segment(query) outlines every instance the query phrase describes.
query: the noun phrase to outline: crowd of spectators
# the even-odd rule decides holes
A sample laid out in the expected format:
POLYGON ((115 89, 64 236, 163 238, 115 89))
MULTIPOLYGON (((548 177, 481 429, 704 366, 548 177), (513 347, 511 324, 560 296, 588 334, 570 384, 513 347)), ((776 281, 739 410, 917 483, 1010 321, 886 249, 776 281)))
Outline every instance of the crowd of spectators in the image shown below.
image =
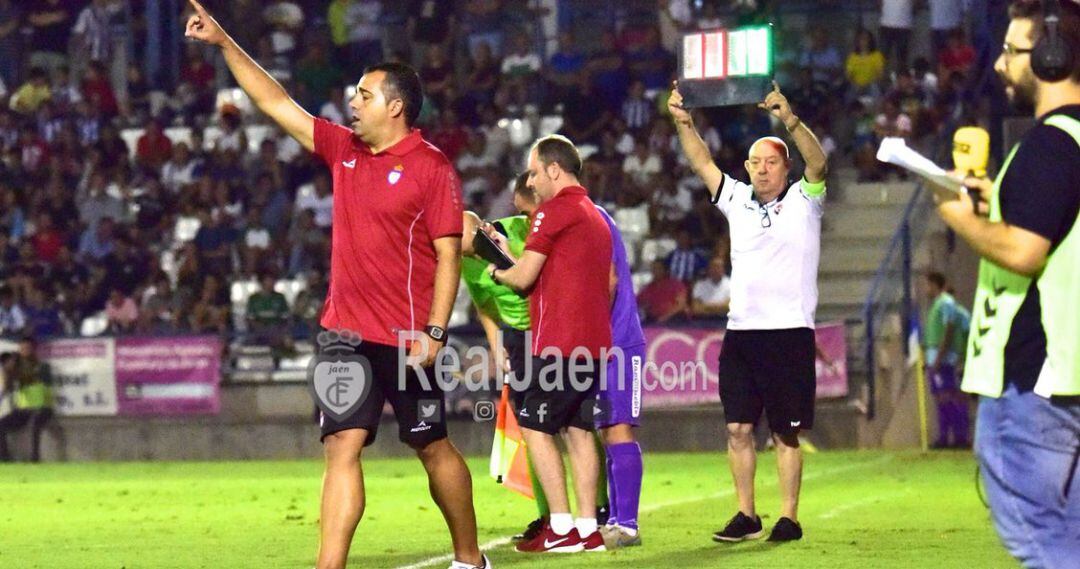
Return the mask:
MULTIPOLYGON (((221 104, 217 94, 230 83, 218 54, 155 29, 151 6, 187 5, 155 0, 42 0, 31 4, 0 1, 0 335, 29 331, 41 336, 78 334, 84 317, 103 315, 108 333, 234 333, 243 328, 257 337, 277 337, 283 329, 305 334, 325 295, 332 203, 330 178, 322 165, 274 128, 253 145, 250 127, 264 121, 238 101, 221 104), (237 319, 231 288, 238 281, 259 283, 237 319), (162 55, 154 61, 123 57, 152 36, 162 55), (286 278, 305 285, 286 302, 272 284, 286 278), (175 71, 162 64, 170 53, 180 64, 175 71), (133 128, 142 133, 128 143, 122 134, 133 128)), ((726 312, 727 226, 682 157, 665 104, 675 70, 679 34, 687 30, 768 21, 778 2, 746 0, 630 2, 608 29, 583 30, 561 16, 574 0, 297 0, 212 2, 203 2, 246 49, 309 111, 334 122, 347 123, 349 89, 366 65, 384 58, 414 63, 428 94, 420 121, 426 136, 458 166, 467 206, 489 219, 513 214, 510 184, 525 155, 513 138, 514 119, 538 126, 537 117, 559 115, 562 132, 589 151, 584 179, 596 202, 646 212, 645 238, 669 244, 649 259, 637 254, 640 272, 652 271, 652 283, 641 288, 643 310, 650 321, 722 316, 726 312)), ((925 137, 970 114, 968 80, 973 58, 960 23, 934 31, 936 52, 907 64, 907 38, 882 15, 882 52, 871 29, 846 38, 820 28, 809 34, 778 34, 777 75, 797 111, 841 161, 851 161, 867 181, 887 175, 871 154, 881 136, 925 137)), ((767 115, 748 105, 699 113, 695 121, 723 171, 739 175, 749 143, 776 130, 767 115)), ((184 12, 163 20, 181 26, 184 12)))

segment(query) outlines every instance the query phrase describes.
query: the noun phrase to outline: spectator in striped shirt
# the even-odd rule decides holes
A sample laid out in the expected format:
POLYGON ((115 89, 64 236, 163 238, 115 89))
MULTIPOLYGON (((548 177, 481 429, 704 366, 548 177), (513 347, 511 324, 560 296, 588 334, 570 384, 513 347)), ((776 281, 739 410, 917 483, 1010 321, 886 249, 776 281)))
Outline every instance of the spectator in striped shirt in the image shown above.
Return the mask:
POLYGON ((102 122, 99 110, 84 99, 77 103, 76 108, 78 113, 75 122, 80 144, 85 147, 97 143, 100 138, 102 122))
POLYGON ((668 255, 665 262, 671 277, 687 283, 694 281, 708 265, 708 261, 698 248, 694 247, 690 233, 685 230, 680 230, 677 235, 677 248, 668 255))
POLYGON ((112 0, 94 0, 81 11, 72 30, 75 36, 73 53, 87 61, 102 62, 108 61, 109 57, 112 38, 110 23, 109 24, 112 0))
POLYGON ((652 103, 645 96, 645 88, 643 83, 639 80, 634 80, 631 85, 627 99, 623 102, 621 114, 624 122, 631 131, 639 132, 649 125, 654 111, 652 103))
POLYGON ((46 101, 41 107, 39 111, 38 125, 40 134, 46 143, 51 145, 55 142, 61 131, 65 128, 67 121, 64 116, 56 112, 55 106, 50 101, 46 101))

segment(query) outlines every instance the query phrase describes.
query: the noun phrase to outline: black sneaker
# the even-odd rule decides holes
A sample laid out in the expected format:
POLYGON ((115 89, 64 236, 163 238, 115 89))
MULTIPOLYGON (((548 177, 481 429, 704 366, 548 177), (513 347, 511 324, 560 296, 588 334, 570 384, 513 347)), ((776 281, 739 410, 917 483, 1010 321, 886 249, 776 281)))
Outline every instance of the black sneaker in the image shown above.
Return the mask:
POLYGON ((736 542, 753 539, 758 539, 764 535, 764 531, 760 517, 756 516, 751 518, 740 511, 727 524, 724 529, 713 534, 713 540, 719 542, 736 542))
POLYGON ((780 542, 801 540, 803 533, 799 524, 786 517, 781 517, 774 527, 768 539, 771 542, 780 542))
POLYGON ((538 536, 543 529, 547 521, 545 518, 541 517, 529 523, 529 524, 523 533, 513 536, 512 540, 516 543, 518 542, 529 541, 538 536))

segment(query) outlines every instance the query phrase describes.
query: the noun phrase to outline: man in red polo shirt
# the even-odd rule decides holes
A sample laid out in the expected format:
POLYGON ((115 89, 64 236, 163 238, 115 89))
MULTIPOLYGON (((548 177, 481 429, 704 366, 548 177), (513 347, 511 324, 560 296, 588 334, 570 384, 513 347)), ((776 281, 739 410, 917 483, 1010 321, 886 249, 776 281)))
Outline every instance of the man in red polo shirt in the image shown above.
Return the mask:
POLYGON ((411 127, 420 112, 423 94, 418 74, 406 65, 382 64, 368 68, 357 86, 357 95, 349 102, 353 113, 351 130, 311 116, 236 44, 195 0, 189 0, 196 12, 187 22, 186 35, 220 47, 230 71, 254 103, 307 149, 313 151, 331 167, 334 191, 330 287, 320 324, 330 331, 319 334, 320 348, 336 354, 347 345, 337 339, 361 337, 346 347, 370 365, 370 390, 352 413, 336 418, 325 412, 320 417, 326 464, 322 497, 319 569, 344 567, 353 535, 363 512, 365 498, 360 458, 363 447, 375 439, 384 402, 389 400, 399 423, 399 438, 415 449, 428 474, 432 496, 449 526, 455 552, 452 569, 485 568, 491 566, 479 551, 470 474, 458 450, 448 441, 443 417, 444 401, 438 382, 428 381, 437 352, 445 343, 445 330, 459 283, 462 216, 460 183, 448 159, 411 127), (424 382, 416 374, 422 368, 424 382))
MULTIPOLYGON (((577 150, 567 138, 555 135, 540 139, 530 151, 528 168, 529 182, 541 204, 535 213, 523 256, 508 270, 487 269, 494 280, 519 291, 530 291, 531 344, 532 360, 526 371, 526 385, 510 387, 524 389, 517 412, 526 445, 551 509, 550 522, 534 539, 518 544, 517 549, 523 552, 558 552, 601 551, 606 549, 596 521, 596 490, 599 460, 592 431, 594 423, 592 412, 599 385, 600 371, 612 342, 610 315, 613 267, 610 229, 578 180, 583 165, 577 150), (577 521, 571 515, 562 460, 554 436, 566 430, 578 508, 577 521)), ((506 239, 494 233, 492 237, 504 245, 506 239)))

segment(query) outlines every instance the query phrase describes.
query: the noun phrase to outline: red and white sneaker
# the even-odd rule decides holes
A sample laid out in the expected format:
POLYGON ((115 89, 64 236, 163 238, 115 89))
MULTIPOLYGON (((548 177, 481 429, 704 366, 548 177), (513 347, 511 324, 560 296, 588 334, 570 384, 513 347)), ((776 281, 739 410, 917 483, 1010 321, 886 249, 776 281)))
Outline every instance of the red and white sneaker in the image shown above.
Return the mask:
POLYGON ((546 524, 537 536, 531 540, 521 542, 516 547, 517 552, 534 553, 569 553, 580 552, 585 549, 585 542, 581 538, 576 528, 565 535, 556 534, 551 528, 550 524, 546 524))
POLYGON ((595 531, 586 538, 582 540, 584 547, 583 551, 590 552, 598 552, 607 550, 602 533, 599 530, 595 531))

